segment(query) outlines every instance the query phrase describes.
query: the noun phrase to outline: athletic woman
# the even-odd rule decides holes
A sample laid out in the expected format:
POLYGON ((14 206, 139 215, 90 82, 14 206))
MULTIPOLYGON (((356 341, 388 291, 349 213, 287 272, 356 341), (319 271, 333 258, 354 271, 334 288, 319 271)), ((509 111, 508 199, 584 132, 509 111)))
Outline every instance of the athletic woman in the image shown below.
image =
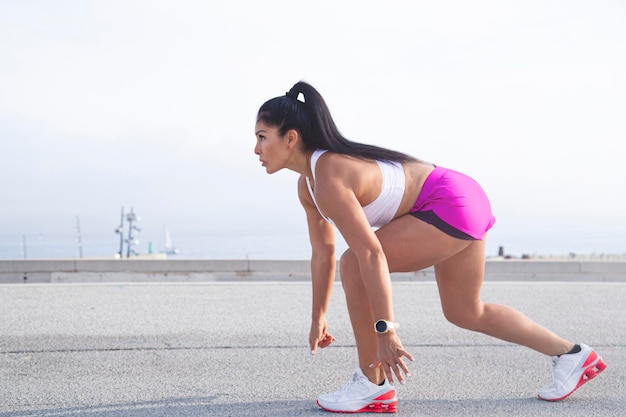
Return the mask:
POLYGON ((445 318, 455 325, 528 347, 554 358, 553 383, 538 390, 539 399, 554 401, 563 399, 606 367, 600 356, 585 344, 575 344, 551 332, 510 307, 481 301, 480 294, 484 273, 485 237, 495 220, 487 197, 478 183, 464 174, 420 160, 406 154, 375 146, 350 141, 340 134, 321 95, 309 84, 298 81, 286 95, 269 100, 261 106, 257 115, 255 152, 269 175, 285 168, 299 173, 298 188, 299 199, 305 210, 312 249, 312 321, 309 338, 311 354, 333 342, 325 319, 335 275, 336 262, 334 229, 338 228, 348 246, 339 261, 340 273, 357 348, 359 365, 349 382, 336 392, 318 396, 316 403, 325 410, 340 412, 395 412, 397 399, 393 380, 403 383, 411 374, 404 359, 412 361, 413 357, 403 346, 397 333, 392 301, 391 272, 414 271, 433 266, 445 318))

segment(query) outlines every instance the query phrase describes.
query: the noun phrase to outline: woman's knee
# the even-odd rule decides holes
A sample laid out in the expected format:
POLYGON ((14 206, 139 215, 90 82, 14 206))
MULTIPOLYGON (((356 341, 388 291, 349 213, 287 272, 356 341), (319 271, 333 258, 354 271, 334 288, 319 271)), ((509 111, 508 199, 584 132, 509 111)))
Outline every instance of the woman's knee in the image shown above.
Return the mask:
POLYGON ((344 285, 354 278, 359 276, 360 270, 358 263, 358 260, 353 252, 349 249, 347 249, 340 258, 339 267, 341 280, 344 285))
POLYGON ((481 331, 484 327, 483 320, 484 316, 482 313, 483 308, 482 304, 465 308, 460 308, 457 306, 443 309, 444 317, 451 323, 461 328, 474 331, 481 331))

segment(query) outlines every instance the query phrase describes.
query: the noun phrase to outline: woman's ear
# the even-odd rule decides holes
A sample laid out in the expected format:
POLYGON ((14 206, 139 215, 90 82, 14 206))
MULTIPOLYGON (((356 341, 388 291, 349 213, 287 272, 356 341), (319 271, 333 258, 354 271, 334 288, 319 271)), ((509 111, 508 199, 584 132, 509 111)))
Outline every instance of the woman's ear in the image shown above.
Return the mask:
POLYGON ((294 129, 290 129, 285 133, 287 144, 290 145, 295 145, 297 144, 299 140, 299 136, 298 132, 294 129))

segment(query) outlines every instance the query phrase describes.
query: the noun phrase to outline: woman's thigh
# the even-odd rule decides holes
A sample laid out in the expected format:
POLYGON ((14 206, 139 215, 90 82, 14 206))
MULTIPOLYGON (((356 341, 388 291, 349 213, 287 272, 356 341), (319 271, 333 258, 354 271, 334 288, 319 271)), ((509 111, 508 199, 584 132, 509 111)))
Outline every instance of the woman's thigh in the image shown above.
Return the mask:
POLYGON ((465 249, 451 257, 434 266, 442 307, 447 318, 460 325, 459 320, 471 320, 479 316, 482 310, 481 292, 484 276, 485 261, 484 257, 485 251, 485 240, 475 241, 465 249))
POLYGON ((452 257, 478 241, 459 239, 451 236, 431 225, 410 215, 405 215, 395 220, 375 232, 383 248, 389 267, 390 272, 406 272, 415 271, 439 264, 452 257))

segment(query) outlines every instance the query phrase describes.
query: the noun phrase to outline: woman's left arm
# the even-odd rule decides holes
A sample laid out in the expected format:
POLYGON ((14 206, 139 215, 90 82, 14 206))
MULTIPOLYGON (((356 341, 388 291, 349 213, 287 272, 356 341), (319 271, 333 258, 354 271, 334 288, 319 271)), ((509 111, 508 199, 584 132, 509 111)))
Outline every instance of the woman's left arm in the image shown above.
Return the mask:
MULTIPOLYGON (((390 275, 386 258, 381 244, 376 235, 370 226, 363 210, 349 182, 340 175, 334 175, 330 174, 323 179, 318 178, 317 184, 316 197, 321 210, 332 219, 342 234, 348 245, 358 260, 362 277, 375 320, 383 319, 394 322, 393 302, 390 275)), ((405 351, 395 330, 391 330, 386 333, 378 335, 378 360, 372 366, 382 366, 389 379, 393 382, 393 374, 400 382, 404 380, 403 374, 410 376, 408 368, 402 359, 403 356, 413 361, 412 355, 405 351)), ((375 323, 371 323, 373 329, 375 323)))

